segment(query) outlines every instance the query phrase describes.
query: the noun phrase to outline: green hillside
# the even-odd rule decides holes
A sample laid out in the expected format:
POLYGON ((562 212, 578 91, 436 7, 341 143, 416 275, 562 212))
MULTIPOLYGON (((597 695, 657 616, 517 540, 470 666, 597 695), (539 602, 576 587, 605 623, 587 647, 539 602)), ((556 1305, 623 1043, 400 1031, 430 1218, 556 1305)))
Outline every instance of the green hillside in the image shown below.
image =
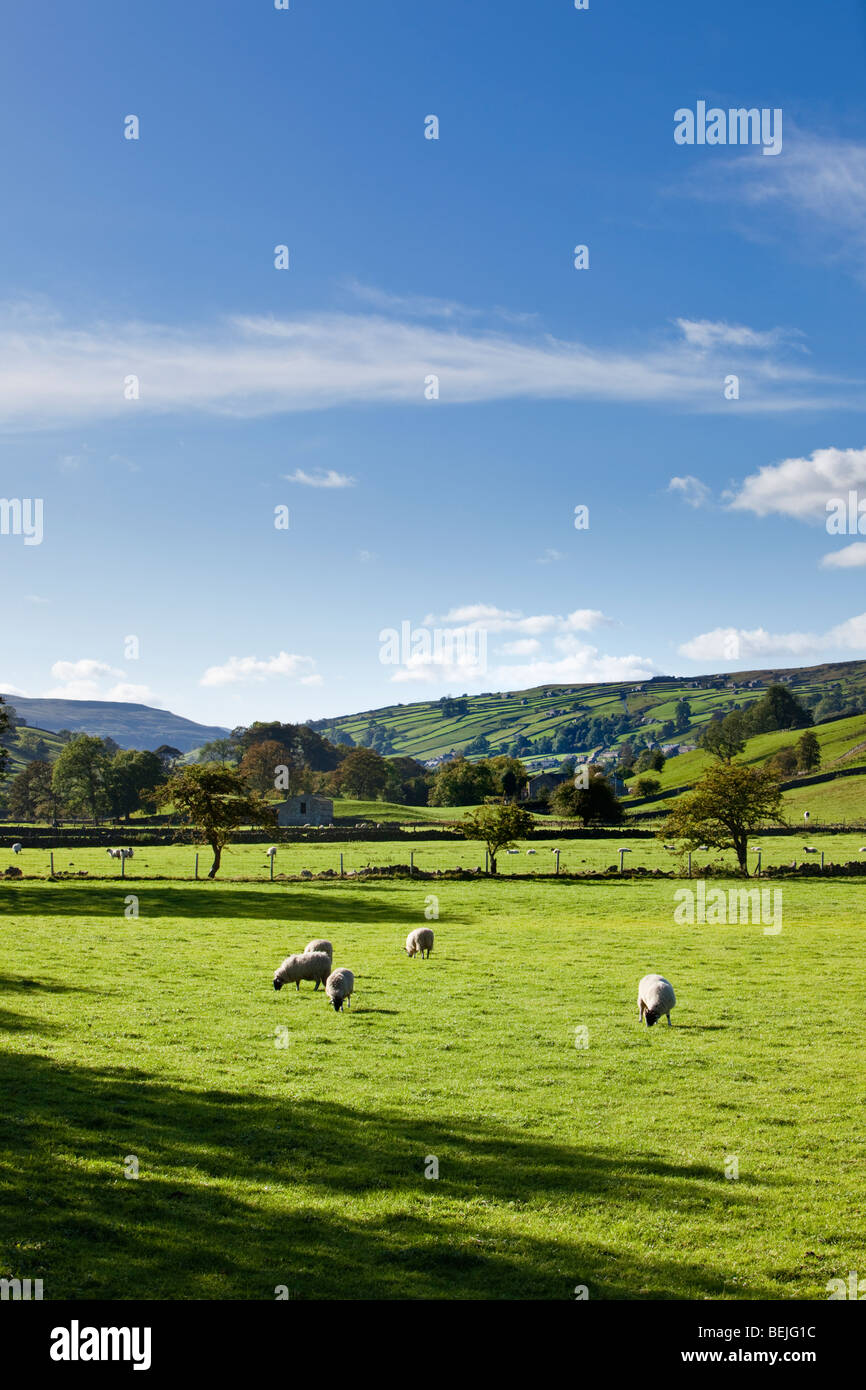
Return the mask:
POLYGON ((18 773, 30 762, 40 759, 52 762, 56 759, 64 745, 64 741, 55 733, 44 729, 18 726, 4 741, 4 746, 9 755, 8 772, 11 777, 18 773))
POLYGON ((527 740, 519 755, 530 769, 553 765, 571 753, 582 755, 637 739, 668 744, 695 743, 705 725, 716 711, 723 714, 759 699, 768 685, 780 681, 788 685, 801 703, 814 709, 823 701, 835 698, 838 707, 866 706, 866 662, 845 662, 800 669, 778 668, 687 678, 655 678, 644 683, 628 682, 573 686, 545 686, 523 691, 497 692, 455 697, 461 711, 454 713, 441 701, 401 704, 313 723, 313 727, 334 741, 347 734, 355 743, 366 743, 371 722, 386 732, 388 746, 375 745, 383 752, 410 755, 424 762, 467 749, 470 757, 511 751, 519 740, 527 740), (595 744, 570 733, 574 725, 600 718, 617 721, 618 730, 595 744), (676 720, 678 702, 684 699, 690 703, 688 718, 671 730, 668 726, 676 720), (480 734, 487 740, 488 749, 471 748, 480 734))

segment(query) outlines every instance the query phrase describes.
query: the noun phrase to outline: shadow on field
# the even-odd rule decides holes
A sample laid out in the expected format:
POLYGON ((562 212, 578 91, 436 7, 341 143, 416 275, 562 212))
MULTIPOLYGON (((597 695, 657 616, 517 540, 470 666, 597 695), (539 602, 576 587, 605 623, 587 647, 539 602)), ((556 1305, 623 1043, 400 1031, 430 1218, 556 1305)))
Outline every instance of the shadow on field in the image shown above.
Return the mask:
MULTIPOLYGON (((641 1234, 713 1208, 746 1221, 756 1199, 743 1185, 742 1196, 714 1169, 675 1165, 639 1155, 627 1158, 544 1140, 493 1122, 427 1120, 360 1110, 345 1097, 307 1100, 165 1086, 135 1072, 57 1064, 45 1056, 0 1056, 0 1183, 4 1190, 0 1275, 44 1278, 46 1299, 92 1298, 273 1299, 277 1285, 287 1285, 292 1299, 571 1299, 576 1285, 587 1284, 591 1296, 611 1299, 719 1297, 725 1290, 725 1271, 671 1257, 676 1244, 653 1236, 653 1249, 640 1255, 641 1234), (609 1203, 611 1234, 604 1244, 581 1237, 581 1210, 609 1203), (122 1165, 129 1154, 141 1163, 138 1180, 125 1179, 122 1165), (439 1181, 423 1177, 430 1154, 439 1160, 439 1181), (631 1234, 612 1234, 622 1220, 631 1234)), ((749 1296, 770 1297, 770 1290, 753 1284, 749 1296)))
MULTIPOLYGON (((24 889, 7 889, 0 897, 4 914, 21 916, 98 917, 117 919, 122 896, 132 892, 140 898, 142 914, 149 918, 238 918, 289 921, 302 917, 327 923, 406 922, 406 907, 374 891, 332 883, 317 891, 290 889, 238 889, 202 882, 195 884, 126 880, 115 885, 31 883, 24 889)), ((454 922, 463 920, 453 915, 454 922)))
POLYGON ((18 975, 12 975, 0 972, 0 992, 13 992, 30 993, 37 991, 48 993, 100 993, 86 986, 70 984, 65 982, 52 980, 39 980, 18 975))

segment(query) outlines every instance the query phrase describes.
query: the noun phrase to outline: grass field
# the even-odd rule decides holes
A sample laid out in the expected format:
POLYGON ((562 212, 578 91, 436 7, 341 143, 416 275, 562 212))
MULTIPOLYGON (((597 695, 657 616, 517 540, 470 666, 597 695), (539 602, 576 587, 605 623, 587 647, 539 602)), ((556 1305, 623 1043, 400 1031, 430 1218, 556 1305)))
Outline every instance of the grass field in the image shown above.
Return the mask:
POLYGON ((568 1298, 584 1283, 593 1298, 826 1298, 826 1280, 866 1267, 861 1191, 864 1150, 862 1071, 864 886, 853 881, 784 884, 784 930, 770 937, 758 926, 684 927, 673 924, 673 883, 445 882, 437 885, 436 948, 430 961, 409 960, 399 949, 407 930, 422 923, 430 885, 382 882, 279 886, 128 881, 0 884, 0 1211, 0 1275, 44 1278, 45 1297, 271 1299, 282 1284, 293 1298, 568 1298), (335 961, 357 972, 355 1008, 338 1016, 309 985, 274 994, 270 976, 283 955, 320 934, 335 941, 335 961), (650 969, 668 974, 678 993, 673 1028, 640 1029, 636 1016, 636 980, 650 969), (139 917, 124 916, 129 893, 138 897, 139 917), (424 1177, 436 1157, 439 1180, 424 1177))
MULTIPOLYGON (((342 855, 344 873, 355 873, 367 867, 409 863, 413 853, 415 868, 425 871, 484 868, 485 847, 477 841, 451 840, 442 842, 409 839, 400 841, 280 844, 274 863, 275 877, 339 870, 342 855)), ((624 859, 625 867, 684 871, 686 857, 679 851, 671 852, 655 837, 630 837, 627 830, 619 837, 603 839, 533 839, 531 846, 522 841, 516 854, 500 853, 498 867, 500 875, 550 874, 555 871, 554 849, 559 851, 561 873, 601 872, 619 864, 619 846, 631 847, 624 859)), ((826 864, 863 859, 859 849, 866 843, 865 832, 822 834, 811 826, 807 834, 800 829, 789 836, 755 837, 752 843, 762 845, 762 868, 813 861, 816 856, 803 853, 806 843, 824 851, 826 864)), ((206 846, 179 845, 138 848, 126 868, 126 880, 142 877, 193 878, 197 851, 200 879, 206 876, 213 858, 206 846)), ((54 850, 55 872, 71 875, 83 872, 104 880, 120 881, 120 865, 99 848, 67 848, 54 850)), ((270 864, 263 845, 230 845, 222 854, 221 879, 265 881, 270 878, 270 864)), ((0 872, 13 863, 27 876, 48 877, 51 859, 48 850, 28 849, 15 856, 7 849, 0 850, 0 872)), ((708 864, 736 869, 733 851, 695 851, 692 863, 693 876, 708 864)), ((752 853, 752 868, 758 860, 752 853)))

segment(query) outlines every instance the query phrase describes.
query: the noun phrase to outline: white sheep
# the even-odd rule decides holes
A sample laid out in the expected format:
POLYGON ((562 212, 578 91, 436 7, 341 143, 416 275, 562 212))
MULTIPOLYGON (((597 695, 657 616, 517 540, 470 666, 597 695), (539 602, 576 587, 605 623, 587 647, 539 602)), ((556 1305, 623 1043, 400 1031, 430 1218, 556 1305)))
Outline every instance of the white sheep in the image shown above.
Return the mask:
POLYGON ((106 851, 109 856, 114 859, 120 859, 123 855, 123 851, 120 849, 109 848, 106 851))
POLYGON ((295 982, 299 992, 300 980, 316 980, 315 989, 326 982, 331 970, 331 957, 324 953, 294 954, 285 959, 274 975, 274 989, 279 991, 284 984, 295 982))
POLYGON ((426 955, 428 959, 434 943, 434 931, 428 927, 419 927, 410 932, 406 940, 405 951, 411 958, 420 952, 422 959, 426 955))
POLYGON ((266 856, 270 857, 274 857, 277 852, 277 847, 271 845, 266 851, 266 856))
POLYGON ((650 974, 641 979, 638 989, 639 1019, 646 1021, 647 1027, 653 1026, 661 1016, 666 1015, 669 1028, 671 1026, 670 1011, 676 1004, 676 997, 672 986, 668 980, 659 974, 650 974))
POLYGON ((309 942, 304 949, 304 955, 309 955, 315 953, 321 953, 326 954, 332 961, 333 957, 333 947, 331 941, 324 939, 318 939, 309 942))
POLYGON ((121 851, 121 858, 131 859, 135 856, 132 848, 127 848, 122 850, 121 851))
POLYGON ((12 850, 14 854, 18 854, 22 851, 23 847, 20 842, 15 842, 12 846, 12 850))
POLYGON ((335 1011, 341 1011, 345 1001, 351 1008, 350 1001, 354 988, 354 975, 352 971, 344 966, 334 971, 328 976, 325 986, 326 992, 333 1005, 335 1011))

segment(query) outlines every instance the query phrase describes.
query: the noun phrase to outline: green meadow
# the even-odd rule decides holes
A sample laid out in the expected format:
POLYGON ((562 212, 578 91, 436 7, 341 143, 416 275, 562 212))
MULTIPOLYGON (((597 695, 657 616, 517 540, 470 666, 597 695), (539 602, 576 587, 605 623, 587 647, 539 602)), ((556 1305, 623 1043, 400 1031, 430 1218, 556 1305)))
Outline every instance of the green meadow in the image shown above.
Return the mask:
MULTIPOLYGON (((865 886, 855 880, 782 882, 783 930, 768 936, 760 924, 676 926, 672 881, 170 882, 130 875, 129 880, 21 881, 0 886, 0 1276, 43 1278, 46 1299, 273 1299, 281 1289, 294 1299, 573 1299, 578 1285, 599 1299, 825 1299, 827 1281, 866 1266, 861 1194, 865 1146, 862 1059, 865 886), (309 983, 274 993, 270 977, 284 955, 323 934, 356 975, 354 1007, 338 1015, 309 983), (668 975, 678 992, 672 1027, 642 1028, 637 1021, 636 982, 650 970, 668 975), (432 959, 409 960, 400 948, 407 932, 438 909, 432 959)), ((401 846, 352 846, 360 854, 401 846)))
MULTIPOLYGON (((319 842, 313 837, 307 842, 278 844, 274 865, 274 879, 324 873, 339 874, 341 857, 345 876, 389 865, 411 865, 424 872, 484 869, 485 847, 478 841, 413 839, 375 841, 319 842)), ((532 875, 545 877, 555 873, 557 850, 561 874, 601 873, 620 866, 620 846, 629 849, 622 859, 626 870, 645 869, 685 873, 688 858, 680 849, 668 850, 656 836, 633 836, 627 829, 612 838, 565 839, 552 836, 521 844, 515 853, 500 852, 497 869, 502 877, 532 875)), ((824 852, 826 865, 864 859, 859 850, 866 844, 866 831, 826 834, 810 829, 783 836, 754 836, 752 843, 762 850, 762 868, 815 861, 818 856, 804 852, 807 845, 824 852)), ((137 878, 194 878, 197 853, 199 878, 205 879, 213 859, 207 847, 190 844, 139 847, 125 867, 125 881, 137 878)), ((101 848, 66 848, 53 850, 55 873, 121 882, 120 865, 101 848)), ((265 882, 271 879, 265 844, 234 845, 222 852, 221 880, 265 882)), ((27 876, 49 877, 50 851, 42 849, 25 849, 16 857, 8 849, 0 850, 0 872, 13 863, 27 876)), ((692 858, 692 876, 709 866, 718 871, 735 870, 736 860, 732 851, 696 851, 692 858)), ((752 868, 757 867, 757 855, 751 853, 752 868)))

